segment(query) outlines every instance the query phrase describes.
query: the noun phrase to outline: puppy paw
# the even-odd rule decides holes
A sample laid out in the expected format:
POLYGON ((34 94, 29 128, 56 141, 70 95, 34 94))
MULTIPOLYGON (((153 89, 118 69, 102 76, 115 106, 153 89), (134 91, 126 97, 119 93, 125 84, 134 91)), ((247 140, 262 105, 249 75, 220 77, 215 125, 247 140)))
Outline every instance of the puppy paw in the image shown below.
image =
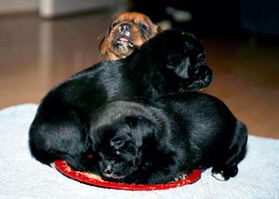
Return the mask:
POLYGON ((213 168, 215 167, 213 167, 211 172, 213 177, 218 180, 221 181, 225 181, 229 180, 230 177, 235 177, 237 175, 238 171, 238 167, 236 166, 224 166, 220 167, 215 168, 217 167, 213 168))
POLYGON ((185 179, 185 176, 186 178, 188 174, 181 174, 173 179, 175 180, 173 181, 177 181, 185 179))
POLYGON ((224 171, 218 171, 220 172, 215 171, 211 171, 213 172, 211 173, 214 178, 220 181, 224 181, 228 180, 224 175, 224 171))

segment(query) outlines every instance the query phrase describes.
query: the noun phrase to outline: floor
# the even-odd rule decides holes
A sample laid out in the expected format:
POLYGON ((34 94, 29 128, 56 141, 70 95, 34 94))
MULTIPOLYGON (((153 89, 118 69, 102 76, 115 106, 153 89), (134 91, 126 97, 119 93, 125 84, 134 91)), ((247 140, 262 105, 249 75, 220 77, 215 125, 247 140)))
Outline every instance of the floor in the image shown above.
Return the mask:
MULTIPOLYGON (((98 52, 98 45, 109 24, 111 17, 110 13, 97 13, 97 14, 61 19, 52 21, 39 19, 35 14, 18 16, 0 17, 0 108, 23 103, 38 103, 50 88, 67 77, 96 63, 102 59, 98 52)), ((238 118, 247 124, 250 134, 267 137, 279 138, 279 45, 263 42, 259 42, 253 37, 241 40, 236 38, 224 39, 216 37, 202 37, 200 38, 206 49, 208 63, 215 72, 214 82, 204 92, 217 96, 224 101, 238 118)))

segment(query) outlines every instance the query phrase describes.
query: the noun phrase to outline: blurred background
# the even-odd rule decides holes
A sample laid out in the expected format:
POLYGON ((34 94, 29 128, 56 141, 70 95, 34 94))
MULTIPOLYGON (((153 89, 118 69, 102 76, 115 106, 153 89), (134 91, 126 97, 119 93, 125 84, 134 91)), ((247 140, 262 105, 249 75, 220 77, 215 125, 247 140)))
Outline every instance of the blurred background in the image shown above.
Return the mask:
POLYGON ((250 134, 267 137, 279 138, 279 4, 278 0, 231 0, 223 1, 213 0, 209 1, 191 0, 76 0, 0 0, 0 109, 10 106, 26 103, 39 103, 42 97, 55 85, 71 75, 92 65, 102 60, 101 56, 98 51, 99 42, 106 32, 113 17, 123 11, 137 11, 146 14, 155 22, 166 28, 177 28, 193 33, 199 37, 206 50, 208 63, 216 74, 213 83, 202 91, 216 96, 224 101, 238 118, 247 124, 250 134))

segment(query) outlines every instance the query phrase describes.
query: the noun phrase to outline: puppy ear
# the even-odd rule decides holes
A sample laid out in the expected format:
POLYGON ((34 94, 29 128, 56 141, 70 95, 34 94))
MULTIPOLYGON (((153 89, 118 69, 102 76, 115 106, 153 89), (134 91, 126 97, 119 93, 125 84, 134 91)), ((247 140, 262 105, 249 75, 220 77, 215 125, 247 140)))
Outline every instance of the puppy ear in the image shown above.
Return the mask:
POLYGON ((163 30, 161 29, 160 25, 158 25, 151 23, 151 26, 150 24, 152 31, 152 35, 155 36, 163 30))
POLYGON ((191 66, 190 59, 189 57, 184 58, 180 58, 177 56, 170 56, 167 61, 166 67, 169 69, 170 69, 179 77, 185 79, 189 78, 190 66, 191 66))
POLYGON ((157 26, 156 29, 157 29, 157 33, 160 33, 162 30, 161 26, 157 25, 155 26, 157 26))
POLYGON ((100 42, 99 47, 99 51, 102 55, 106 54, 108 48, 108 44, 107 37, 106 35, 105 38, 104 36, 100 42))
POLYGON ((140 117, 130 116, 129 116, 125 118, 125 122, 131 127, 133 127, 137 125, 140 117))

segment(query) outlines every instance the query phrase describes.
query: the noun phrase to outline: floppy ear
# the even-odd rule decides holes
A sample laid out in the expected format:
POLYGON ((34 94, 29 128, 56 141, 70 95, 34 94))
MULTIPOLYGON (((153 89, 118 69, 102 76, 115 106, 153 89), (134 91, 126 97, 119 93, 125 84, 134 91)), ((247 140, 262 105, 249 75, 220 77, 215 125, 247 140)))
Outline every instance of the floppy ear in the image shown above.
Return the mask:
POLYGON ((167 62, 166 67, 171 70, 179 77, 185 79, 189 78, 190 67, 191 65, 189 56, 184 58, 177 56, 170 55, 172 56, 169 56, 167 62))
POLYGON ((129 125, 131 127, 132 127, 136 126, 141 118, 142 117, 136 116, 129 116, 125 118, 125 123, 129 125))
POLYGON ((163 30, 162 29, 159 25, 155 25, 157 26, 157 33, 159 33, 163 30))
POLYGON ((160 25, 157 25, 152 23, 151 25, 152 27, 152 31, 153 29, 152 33, 154 36, 162 31, 160 25))
POLYGON ((102 55, 106 54, 108 48, 108 44, 107 37, 106 35, 105 38, 104 36, 100 42, 99 47, 99 51, 102 55))

